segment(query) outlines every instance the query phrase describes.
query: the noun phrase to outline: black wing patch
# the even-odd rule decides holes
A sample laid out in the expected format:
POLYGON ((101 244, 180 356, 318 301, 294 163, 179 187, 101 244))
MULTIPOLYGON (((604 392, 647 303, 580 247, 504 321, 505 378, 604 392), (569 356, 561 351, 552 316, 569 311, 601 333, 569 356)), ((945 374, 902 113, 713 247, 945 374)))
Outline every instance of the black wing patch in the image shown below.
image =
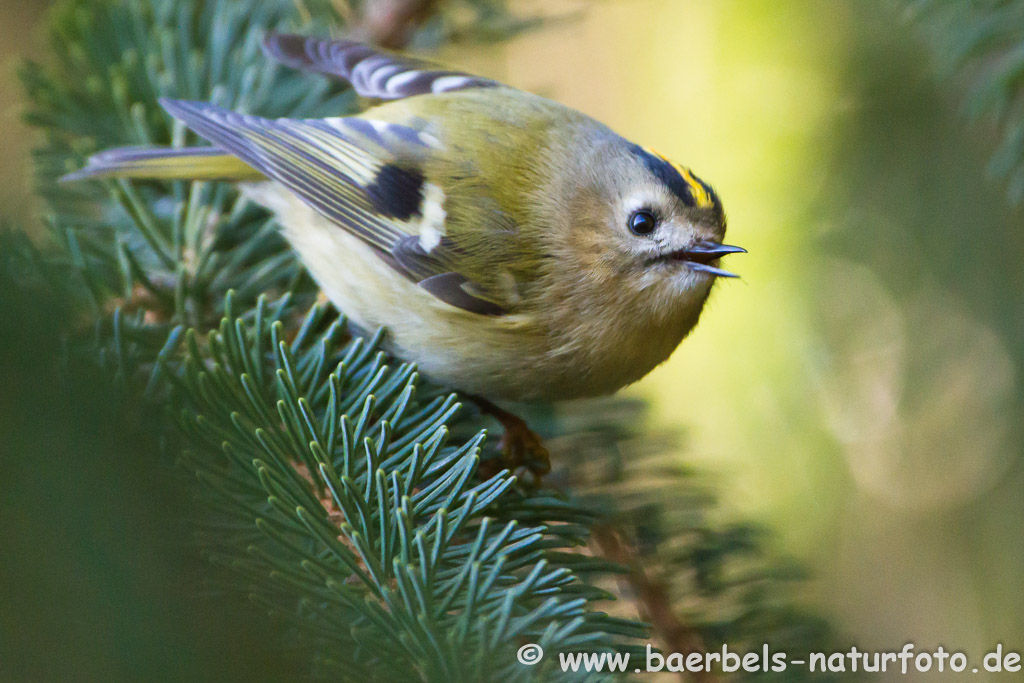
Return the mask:
POLYGON ((372 183, 364 189, 376 210, 381 214, 402 221, 406 221, 420 214, 423 197, 424 176, 420 170, 415 168, 405 168, 393 163, 387 163, 380 168, 372 183))
POLYGON ((326 39, 314 37, 270 32, 264 37, 263 46, 265 54, 290 67, 336 76, 348 81, 360 96, 379 99, 399 99, 421 94, 450 92, 464 89, 500 86, 499 82, 465 73, 444 69, 428 62, 376 49, 355 41, 326 39))

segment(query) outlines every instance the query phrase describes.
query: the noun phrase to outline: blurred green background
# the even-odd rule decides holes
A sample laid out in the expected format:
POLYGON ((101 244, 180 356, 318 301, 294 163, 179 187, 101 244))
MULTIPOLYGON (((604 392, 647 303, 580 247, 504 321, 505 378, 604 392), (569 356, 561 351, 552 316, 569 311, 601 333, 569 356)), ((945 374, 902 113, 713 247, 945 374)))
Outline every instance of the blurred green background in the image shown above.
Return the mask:
MULTIPOLYGON (((601 0, 574 22, 559 23, 499 46, 447 48, 442 58, 558 99, 691 167, 718 188, 729 214, 729 240, 751 251, 731 263, 744 279, 720 284, 698 329, 667 364, 628 392, 651 399, 656 423, 686 430, 685 458, 713 474, 727 516, 762 521, 776 528, 778 551, 800 557, 813 571, 806 602, 832 619, 849 641, 869 650, 899 650, 904 643, 966 651, 976 661, 997 643, 1024 650, 1024 610, 1017 589, 1024 584, 1024 452, 1018 418, 1024 405, 1018 367, 1024 358, 1024 230, 1000 183, 984 173, 993 145, 990 131, 966 125, 959 111, 958 85, 936 78, 924 46, 898 2, 842 0, 601 0)), ((134 468, 58 467, 44 458, 20 470, 9 456, 18 442, 0 437, 0 486, 3 535, 0 603, 21 600, 39 619, 20 624, 0 606, 0 675, 16 651, 23 666, 6 670, 10 680, 280 679, 287 666, 258 658, 250 644, 274 635, 244 610, 194 595, 203 568, 188 551, 187 498, 176 476, 126 450, 134 468)), ((17 124, 18 90, 11 66, 20 55, 40 55, 43 42, 32 30, 44 3, 0 0, 0 150, 0 208, 20 225, 32 225, 27 169, 31 135, 17 124)), ((88 435, 89 416, 71 400, 61 408, 69 438, 108 438, 110 449, 125 448, 109 435, 88 435)), ((21 384, 5 376, 7 399, 21 384)), ((14 407, 35 416, 30 401, 14 407)))

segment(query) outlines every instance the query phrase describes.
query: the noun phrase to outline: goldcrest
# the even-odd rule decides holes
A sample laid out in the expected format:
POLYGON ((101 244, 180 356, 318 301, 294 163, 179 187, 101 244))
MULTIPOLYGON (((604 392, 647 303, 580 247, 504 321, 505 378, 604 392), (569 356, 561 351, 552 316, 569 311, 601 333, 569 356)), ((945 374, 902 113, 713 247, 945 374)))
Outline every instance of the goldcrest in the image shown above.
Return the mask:
POLYGON ((716 191, 689 170, 623 138, 604 125, 564 105, 485 79, 351 42, 272 33, 264 40, 265 53, 285 64, 346 79, 359 95, 377 103, 359 115, 315 120, 269 119, 235 113, 204 102, 161 100, 162 107, 213 146, 189 148, 122 148, 99 153, 69 178, 108 177, 236 180, 247 197, 273 212, 302 261, 336 307, 364 329, 386 328, 391 350, 437 382, 493 400, 559 400, 608 394, 641 378, 667 358, 696 324, 716 278, 734 276, 718 267, 718 258, 744 249, 723 244, 726 218, 716 191))

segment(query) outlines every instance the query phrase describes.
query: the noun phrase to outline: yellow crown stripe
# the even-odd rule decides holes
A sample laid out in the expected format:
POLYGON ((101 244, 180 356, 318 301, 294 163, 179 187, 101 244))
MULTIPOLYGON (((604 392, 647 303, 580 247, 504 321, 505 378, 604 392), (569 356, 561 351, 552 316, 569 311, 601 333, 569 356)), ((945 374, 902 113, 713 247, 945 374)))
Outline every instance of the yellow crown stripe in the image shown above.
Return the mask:
POLYGON ((691 188, 695 199, 699 208, 708 208, 712 206, 713 202, 708 192, 705 188, 703 184, 698 181, 689 169, 677 165, 676 167, 691 188))
POLYGON ((670 160, 659 152, 652 148, 644 148, 646 151, 664 161, 680 174, 689 187, 696 203, 699 208, 713 208, 714 202, 710 194, 702 183, 698 181, 689 169, 677 163, 670 160))

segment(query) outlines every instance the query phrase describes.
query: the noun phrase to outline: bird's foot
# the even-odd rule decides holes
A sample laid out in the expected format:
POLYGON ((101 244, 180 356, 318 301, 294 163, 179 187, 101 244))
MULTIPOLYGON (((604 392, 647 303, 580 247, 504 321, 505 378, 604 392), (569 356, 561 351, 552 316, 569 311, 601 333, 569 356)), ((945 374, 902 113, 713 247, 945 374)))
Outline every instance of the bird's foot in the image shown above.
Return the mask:
POLYGON ((501 423, 505 431, 499 443, 502 453, 503 464, 518 475, 528 473, 528 479, 533 479, 538 485, 543 476, 551 471, 549 454, 540 437, 532 430, 522 418, 500 408, 487 400, 476 398, 475 401, 484 413, 492 416, 501 423))
POLYGON ((539 480, 551 470, 550 459, 548 452, 539 436, 529 428, 526 422, 516 416, 512 416, 514 420, 503 424, 505 431, 499 443, 506 465, 514 471, 521 467, 525 468, 539 480))

